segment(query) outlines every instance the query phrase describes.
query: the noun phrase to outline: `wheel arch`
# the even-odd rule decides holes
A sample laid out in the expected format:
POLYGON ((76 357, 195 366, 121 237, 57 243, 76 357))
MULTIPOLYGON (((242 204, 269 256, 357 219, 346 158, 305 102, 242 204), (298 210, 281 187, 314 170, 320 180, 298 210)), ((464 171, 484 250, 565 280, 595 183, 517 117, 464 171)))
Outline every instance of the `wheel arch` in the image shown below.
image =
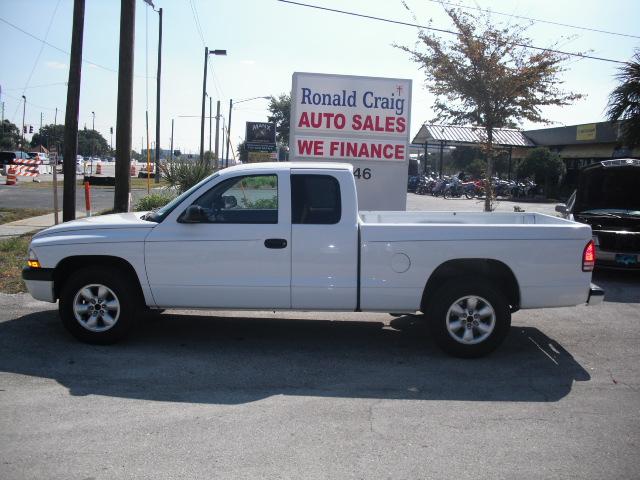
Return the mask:
POLYGON ((517 311, 520 306, 520 287, 512 270, 504 263, 498 260, 482 258, 471 258, 450 260, 443 263, 434 270, 426 283, 421 300, 421 311, 425 312, 429 306, 429 300, 444 283, 455 278, 469 279, 471 278, 487 280, 496 285, 505 295, 510 306, 511 312, 517 311))
POLYGON ((111 269, 116 269, 123 273, 133 284, 138 301, 144 301, 144 296, 140 281, 134 267, 126 260, 120 257, 107 255, 79 255, 65 258, 56 265, 53 275, 54 285, 54 298, 58 300, 64 284, 73 273, 83 268, 92 267, 105 267, 111 269))

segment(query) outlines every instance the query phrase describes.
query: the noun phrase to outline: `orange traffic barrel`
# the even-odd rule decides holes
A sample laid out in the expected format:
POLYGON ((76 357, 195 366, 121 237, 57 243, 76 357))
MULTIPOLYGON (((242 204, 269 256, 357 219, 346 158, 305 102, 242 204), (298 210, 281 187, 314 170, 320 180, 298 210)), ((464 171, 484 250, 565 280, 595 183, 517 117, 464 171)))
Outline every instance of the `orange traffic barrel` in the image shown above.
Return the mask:
POLYGON ((7 170, 6 183, 6 185, 16 185, 17 181, 16 172, 16 170, 14 166, 9 166, 7 170))
POLYGON ((95 174, 99 175, 102 174, 102 166, 101 162, 100 162, 96 164, 96 167, 95 174))
POLYGON ((130 176, 136 176, 136 169, 135 165, 132 164, 130 168, 130 176))

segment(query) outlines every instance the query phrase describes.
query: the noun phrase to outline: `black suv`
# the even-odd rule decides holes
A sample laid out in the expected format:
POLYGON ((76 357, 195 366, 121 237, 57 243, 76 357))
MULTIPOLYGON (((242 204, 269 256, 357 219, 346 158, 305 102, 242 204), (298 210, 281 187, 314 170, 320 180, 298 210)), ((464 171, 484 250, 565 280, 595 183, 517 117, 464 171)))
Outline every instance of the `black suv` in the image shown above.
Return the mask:
MULTIPOLYGON (((575 221, 588 224, 592 227, 594 240, 596 247, 596 264, 600 266, 631 269, 640 269, 640 159, 620 159, 603 161, 581 170, 574 204, 564 208, 567 213, 572 213, 575 221)), ((563 211, 563 206, 559 206, 556 210, 563 211)))

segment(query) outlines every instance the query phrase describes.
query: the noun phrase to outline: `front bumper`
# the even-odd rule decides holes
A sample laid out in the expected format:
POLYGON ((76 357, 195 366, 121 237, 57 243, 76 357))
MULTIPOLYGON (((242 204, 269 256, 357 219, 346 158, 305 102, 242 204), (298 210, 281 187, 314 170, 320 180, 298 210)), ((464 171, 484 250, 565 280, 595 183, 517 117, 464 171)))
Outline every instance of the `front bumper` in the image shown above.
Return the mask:
POLYGON ((41 268, 34 268, 24 267, 22 271, 22 278, 29 292, 34 299, 54 303, 56 301, 54 293, 53 269, 41 268))
POLYGON ((587 305, 592 306, 601 304, 604 300, 605 293, 603 289, 592 283, 591 284, 587 301, 587 305))

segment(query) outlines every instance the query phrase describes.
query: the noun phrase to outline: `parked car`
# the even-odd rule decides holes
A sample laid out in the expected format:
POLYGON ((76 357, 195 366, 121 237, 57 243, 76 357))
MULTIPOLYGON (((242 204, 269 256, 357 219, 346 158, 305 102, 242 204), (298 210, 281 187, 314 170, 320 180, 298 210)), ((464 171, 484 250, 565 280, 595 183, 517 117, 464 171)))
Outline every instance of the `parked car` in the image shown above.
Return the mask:
POLYGON ((32 158, 25 152, 19 151, 2 151, 0 154, 0 167, 8 165, 13 165, 16 159, 28 159, 32 158))
POLYGON ((597 265, 601 267, 633 269, 640 269, 640 159, 620 159, 603 161, 582 170, 579 177, 577 189, 565 204, 556 206, 556 210, 568 218, 591 226, 596 250, 597 265))
POLYGON ((45 153, 41 152, 29 152, 28 154, 31 159, 39 160, 41 161, 43 165, 48 165, 50 162, 49 156, 45 153))
POLYGON ((590 284, 594 253, 590 226, 536 213, 387 212, 359 212, 353 166, 336 163, 285 162, 239 165, 211 175, 157 211, 96 216, 61 224, 36 233, 31 242, 23 278, 33 298, 58 303, 63 325, 82 342, 111 343, 125 336, 141 309, 175 308, 360 311, 424 313, 438 344, 449 353, 465 357, 481 356, 497 348, 509 331, 512 312, 524 309, 601 303, 605 292, 590 284))
POLYGON ((13 165, 16 158, 16 152, 14 151, 1 151, 0 154, 0 167, 3 167, 7 165, 13 165))

